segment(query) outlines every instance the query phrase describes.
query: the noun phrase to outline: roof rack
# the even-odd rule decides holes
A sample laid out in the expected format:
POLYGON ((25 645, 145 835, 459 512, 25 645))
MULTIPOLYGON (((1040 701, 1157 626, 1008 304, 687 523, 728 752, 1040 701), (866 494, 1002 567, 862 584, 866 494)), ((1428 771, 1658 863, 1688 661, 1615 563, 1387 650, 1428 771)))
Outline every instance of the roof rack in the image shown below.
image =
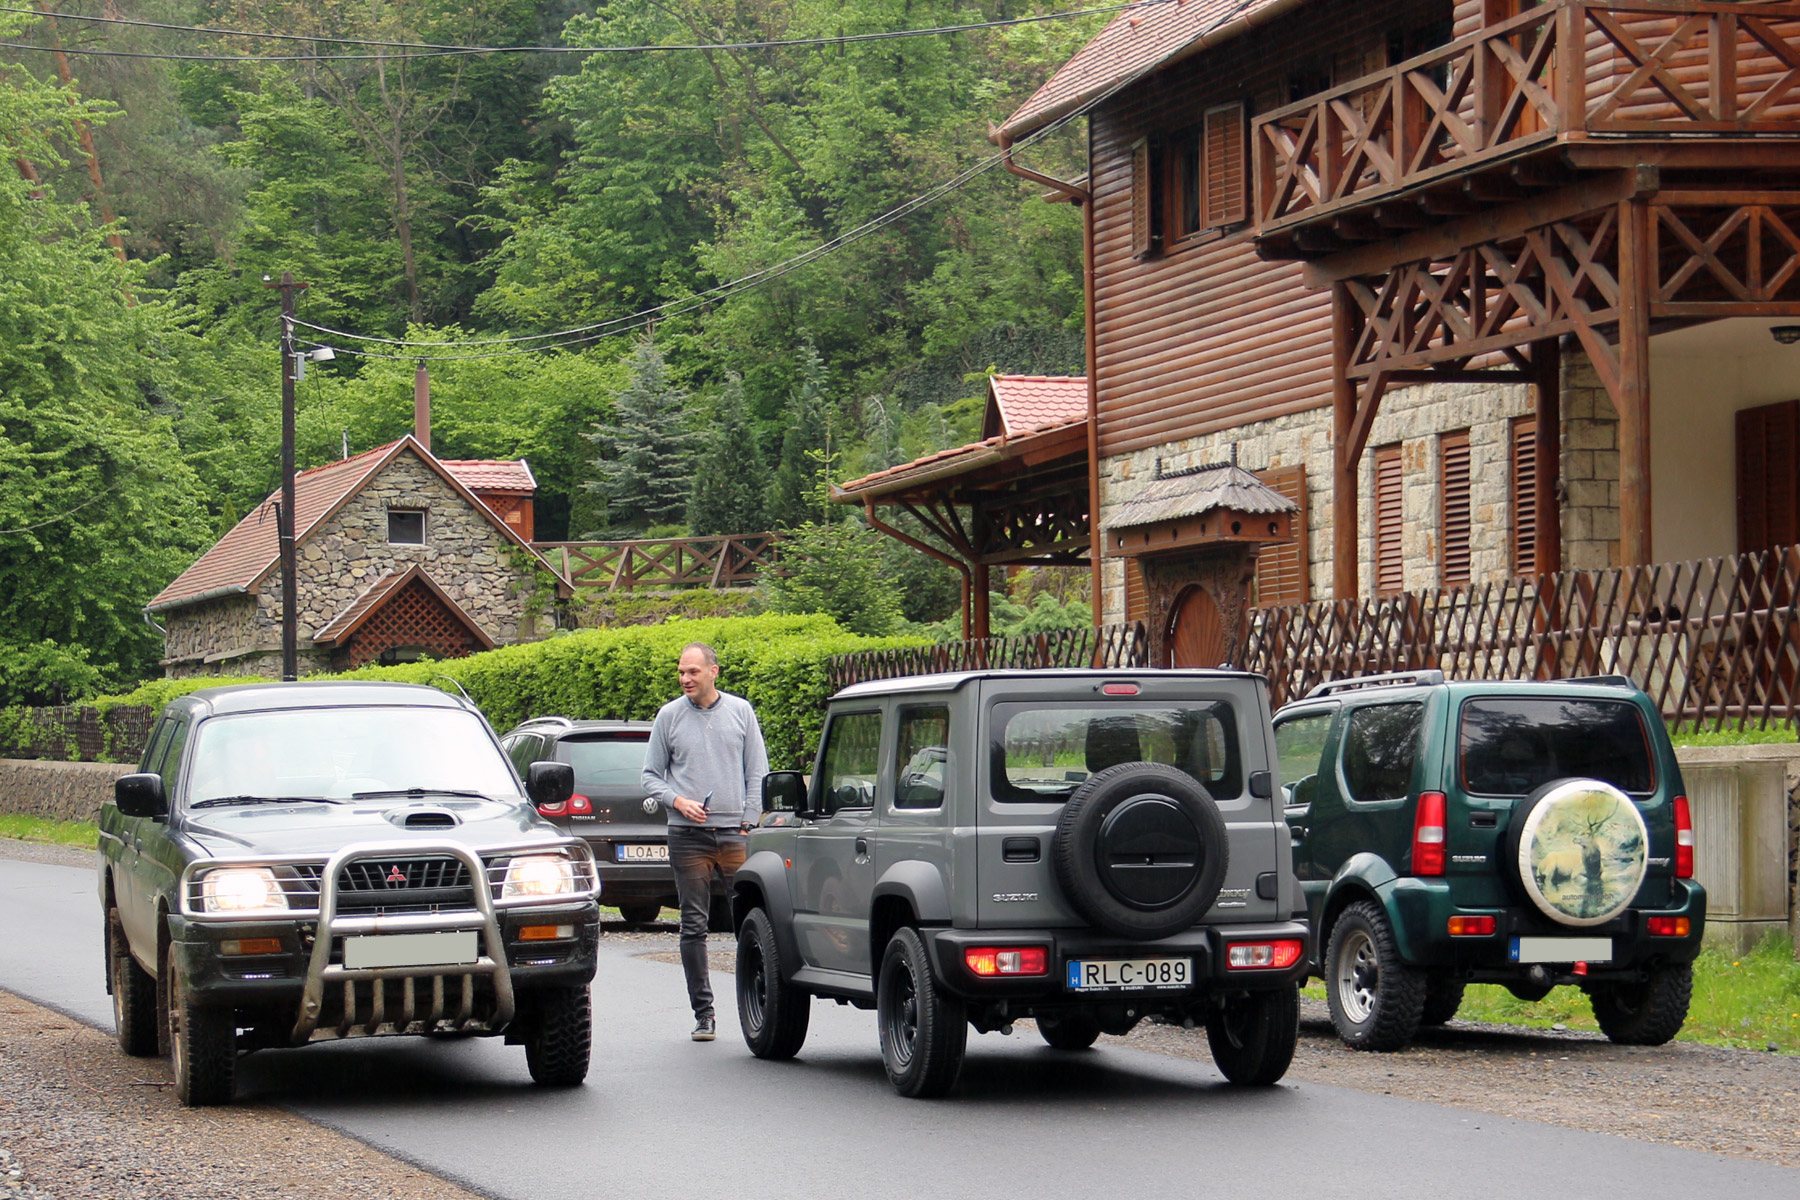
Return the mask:
POLYGON ((1559 682, 1575 684, 1582 684, 1617 687, 1637 690, 1638 686, 1632 678, 1626 675, 1618 674, 1605 674, 1589 676, 1568 678, 1559 682))
POLYGON ((566 727, 571 726, 575 723, 573 719, 560 715, 547 715, 533 718, 522 723, 531 725, 540 724, 558 724, 566 727))
POLYGON ((1402 672, 1356 677, 1319 684, 1306 694, 1307 699, 1371 687, 1396 686, 1427 686, 1445 683, 1445 676, 1441 670, 1430 669, 1417 671, 1402 672))

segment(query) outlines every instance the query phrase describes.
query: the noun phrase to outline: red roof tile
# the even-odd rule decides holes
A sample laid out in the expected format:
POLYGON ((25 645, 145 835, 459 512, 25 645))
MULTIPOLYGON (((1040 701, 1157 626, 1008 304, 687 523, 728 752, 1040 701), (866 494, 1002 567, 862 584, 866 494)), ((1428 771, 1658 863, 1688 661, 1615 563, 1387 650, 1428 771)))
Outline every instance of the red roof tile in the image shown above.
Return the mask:
POLYGON ((1066 63, 1000 127, 999 136, 1012 142, 1105 94, 1112 86, 1139 76, 1264 23, 1308 0, 1155 0, 1122 12, 1066 63))
POLYGON ((474 492, 500 492, 529 494, 535 491, 536 482, 526 460, 441 460, 441 464, 460 482, 474 492))
POLYGON ((943 450, 833 487, 834 500, 847 503, 896 490, 895 484, 921 484, 1022 454, 1037 443, 1086 426, 1085 404, 1080 419, 1035 429, 1023 436, 1002 434, 962 446, 943 450))
POLYGON ((998 428, 993 428, 992 411, 985 433, 1014 436, 1077 419, 1085 420, 1088 412, 1088 391, 1086 377, 1010 375, 998 375, 990 378, 990 393, 999 416, 998 428))

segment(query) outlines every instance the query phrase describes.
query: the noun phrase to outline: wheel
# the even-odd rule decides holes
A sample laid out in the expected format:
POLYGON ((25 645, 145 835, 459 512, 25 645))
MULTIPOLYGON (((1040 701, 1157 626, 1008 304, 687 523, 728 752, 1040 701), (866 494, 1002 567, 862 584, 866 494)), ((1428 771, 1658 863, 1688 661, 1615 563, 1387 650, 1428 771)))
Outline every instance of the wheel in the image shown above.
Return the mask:
POLYGON ((961 1005, 944 996, 937 988, 922 940, 913 928, 902 928, 894 934, 884 953, 878 982, 877 1013, 883 1063, 891 1082, 900 1094, 918 1099, 945 1095, 955 1084, 963 1062, 967 1033, 966 1017, 961 1005))
POLYGON ((1428 979, 1420 1022, 1421 1026, 1440 1026, 1453 1019, 1460 1007, 1466 988, 1466 980, 1441 978, 1428 979))
POLYGON ((1516 806, 1506 836, 1506 863, 1512 881, 1535 909, 1558 924, 1578 928, 1594 927, 1616 918, 1630 906, 1648 870, 1648 831, 1637 805, 1616 786, 1596 779, 1566 778, 1542 784, 1516 806))
POLYGON ((195 1003, 169 949, 165 951, 162 966, 168 989, 168 1038, 176 1097, 184 1106, 195 1107, 225 1104, 233 1099, 236 1050, 236 1033, 233 1010, 228 1006, 203 1006, 195 1003))
POLYGON ((1071 905, 1094 925, 1118 937, 1158 940, 1194 926, 1215 903, 1228 867, 1228 846, 1223 818, 1209 793, 1187 773, 1163 764, 1130 761, 1098 771, 1079 786, 1064 806, 1054 835, 1051 860, 1056 881, 1071 905))
POLYGON ((1057 1016, 1038 1016, 1036 1020, 1039 1031, 1045 1042, 1054 1049, 1068 1051, 1084 1050, 1092 1046, 1101 1032, 1097 1018, 1090 1012, 1078 1010, 1057 1016))
POLYGON ((534 1082, 545 1087, 571 1087, 579 1085, 588 1074, 591 1051, 591 1006, 589 990, 586 986, 545 988, 531 993, 528 1019, 531 1027, 524 1040, 528 1069, 534 1082))
POLYGON ((1420 1024, 1426 991, 1425 975, 1402 962, 1393 934, 1378 905, 1363 900, 1346 908, 1331 930, 1324 978, 1331 1018, 1340 1039, 1352 1049, 1376 1051, 1400 1050, 1409 1042, 1420 1024))
POLYGON ((153 1057, 159 1052, 156 980, 140 967, 131 956, 117 908, 110 908, 107 916, 106 939, 109 987, 112 997, 117 1042, 123 1052, 134 1057, 153 1057))
POLYGON ((1629 1045, 1661 1045, 1672 1039, 1684 1023, 1688 1012, 1692 989, 1692 966, 1686 963, 1666 965, 1652 970, 1648 979, 1640 982, 1596 983, 1589 986, 1590 1000, 1598 1025, 1612 1042, 1629 1045))
POLYGON ((643 902, 639 903, 621 903, 617 907, 625 923, 635 925, 643 925, 655 922, 660 916, 663 906, 657 902, 643 902))
POLYGON ((1207 1037, 1216 1066, 1229 1082, 1246 1086, 1268 1086, 1282 1078, 1292 1061, 1298 1041, 1299 991, 1296 985, 1231 999, 1207 1020, 1207 1037))
POLYGON ((756 1057, 773 1060, 789 1060, 799 1052, 806 1039, 810 1022, 811 994, 782 981, 778 949, 773 926, 764 909, 753 909, 739 932, 736 965, 736 986, 740 1024, 746 1044, 756 1057))

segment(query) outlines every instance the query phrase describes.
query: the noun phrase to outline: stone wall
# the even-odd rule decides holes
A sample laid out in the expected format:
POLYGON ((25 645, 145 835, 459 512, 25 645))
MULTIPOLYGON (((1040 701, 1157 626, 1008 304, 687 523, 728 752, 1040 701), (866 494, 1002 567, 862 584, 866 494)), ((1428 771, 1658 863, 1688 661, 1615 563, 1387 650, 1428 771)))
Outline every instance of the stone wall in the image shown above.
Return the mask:
POLYGON ((111 796, 113 781, 136 770, 135 764, 67 762, 0 759, 0 813, 70 821, 93 821, 101 804, 111 796))

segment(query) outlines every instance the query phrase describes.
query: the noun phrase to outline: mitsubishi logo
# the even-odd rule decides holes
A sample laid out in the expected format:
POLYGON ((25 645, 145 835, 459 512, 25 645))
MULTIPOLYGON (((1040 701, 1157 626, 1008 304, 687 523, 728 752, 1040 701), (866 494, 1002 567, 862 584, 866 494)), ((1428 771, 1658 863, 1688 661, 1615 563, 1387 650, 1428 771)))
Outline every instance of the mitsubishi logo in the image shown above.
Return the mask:
POLYGON ((390 886, 406 886, 407 876, 398 865, 393 865, 385 878, 385 882, 390 886))

